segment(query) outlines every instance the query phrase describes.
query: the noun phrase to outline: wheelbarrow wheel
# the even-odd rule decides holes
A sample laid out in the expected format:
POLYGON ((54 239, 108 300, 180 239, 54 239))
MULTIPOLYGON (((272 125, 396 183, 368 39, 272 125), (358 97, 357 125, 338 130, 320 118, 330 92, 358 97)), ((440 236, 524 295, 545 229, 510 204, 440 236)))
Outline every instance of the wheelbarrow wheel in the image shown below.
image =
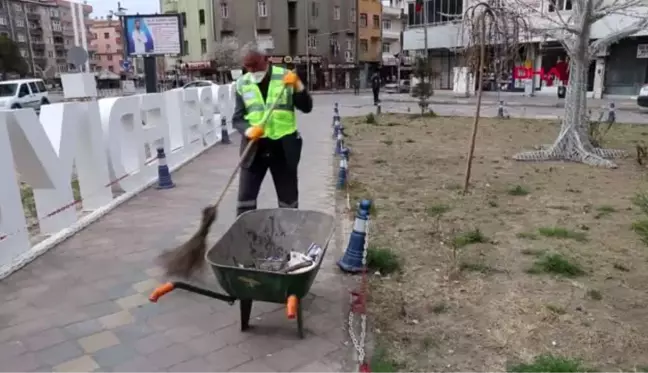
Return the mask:
POLYGON ((252 307, 253 300, 240 300, 240 311, 241 327, 241 331, 245 331, 249 329, 250 327, 249 323, 252 307))

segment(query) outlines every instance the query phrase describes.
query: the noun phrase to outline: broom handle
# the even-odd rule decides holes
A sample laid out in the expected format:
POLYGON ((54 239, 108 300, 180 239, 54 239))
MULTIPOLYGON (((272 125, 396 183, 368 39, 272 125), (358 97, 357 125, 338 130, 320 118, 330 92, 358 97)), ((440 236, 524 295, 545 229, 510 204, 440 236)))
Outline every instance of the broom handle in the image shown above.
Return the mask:
MULTIPOLYGON (((235 168, 229 178, 224 188, 218 198, 214 204, 214 207, 216 207, 221 203, 225 196, 227 191, 231 185, 236 175, 241 167, 243 162, 247 157, 256 141, 255 139, 249 141, 244 150, 235 168)), ((264 127, 270 116, 275 109, 278 104, 279 100, 286 90, 286 86, 284 85, 281 90, 276 100, 274 101, 264 117, 262 118, 261 126, 264 127)))

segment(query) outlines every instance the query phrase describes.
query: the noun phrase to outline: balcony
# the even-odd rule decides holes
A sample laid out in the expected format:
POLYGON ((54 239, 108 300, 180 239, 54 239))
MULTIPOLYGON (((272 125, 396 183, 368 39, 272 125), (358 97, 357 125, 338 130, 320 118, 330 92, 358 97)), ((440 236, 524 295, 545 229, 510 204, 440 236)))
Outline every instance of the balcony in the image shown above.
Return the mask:
POLYGON ((236 31, 235 30, 234 22, 229 18, 225 19, 222 19, 221 22, 221 31, 232 32, 236 31))
POLYGON ((401 13, 401 9, 396 7, 384 6, 383 5, 383 10, 382 12, 385 17, 394 18, 400 18, 401 13))
POLYGON ((32 45, 33 50, 44 50, 45 48, 45 44, 43 40, 41 39, 32 39, 31 43, 32 45))
POLYGON ((383 30, 382 33, 382 38, 386 40, 400 40, 400 32, 399 32, 392 30, 383 30))
POLYGON ((27 19, 30 21, 40 21, 41 19, 41 17, 40 12, 39 14, 37 10, 33 12, 31 11, 30 10, 27 14, 27 19))

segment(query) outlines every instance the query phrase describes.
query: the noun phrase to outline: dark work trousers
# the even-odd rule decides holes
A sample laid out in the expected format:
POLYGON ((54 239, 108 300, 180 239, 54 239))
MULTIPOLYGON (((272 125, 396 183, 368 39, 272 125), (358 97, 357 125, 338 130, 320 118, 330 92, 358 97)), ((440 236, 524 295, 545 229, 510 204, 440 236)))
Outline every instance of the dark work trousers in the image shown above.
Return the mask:
POLYGON ((377 89, 373 88, 372 91, 373 91, 374 105, 377 105, 379 102, 379 89, 377 89))
MULTIPOLYGON (((237 209, 237 216, 243 213, 257 208, 257 200, 264 178, 269 168, 274 184, 278 201, 278 208, 298 208, 298 166, 301 154, 302 140, 297 131, 278 140, 260 139, 253 150, 250 158, 245 160, 241 168, 239 178, 239 187, 237 209)), ((247 143, 244 139, 240 147, 242 153, 247 143)))

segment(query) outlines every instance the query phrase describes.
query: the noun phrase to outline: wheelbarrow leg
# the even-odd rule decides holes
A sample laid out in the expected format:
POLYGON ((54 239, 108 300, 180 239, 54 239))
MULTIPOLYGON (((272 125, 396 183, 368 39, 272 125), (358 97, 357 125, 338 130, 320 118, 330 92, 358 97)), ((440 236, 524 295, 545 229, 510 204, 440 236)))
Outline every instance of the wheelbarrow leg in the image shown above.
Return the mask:
POLYGON ((300 298, 298 298, 297 309, 297 318, 298 336, 300 339, 304 339, 303 320, 302 303, 300 298))
POLYGON ((240 300, 240 311, 241 327, 241 331, 245 331, 249 329, 250 325, 249 324, 253 300, 240 300))

